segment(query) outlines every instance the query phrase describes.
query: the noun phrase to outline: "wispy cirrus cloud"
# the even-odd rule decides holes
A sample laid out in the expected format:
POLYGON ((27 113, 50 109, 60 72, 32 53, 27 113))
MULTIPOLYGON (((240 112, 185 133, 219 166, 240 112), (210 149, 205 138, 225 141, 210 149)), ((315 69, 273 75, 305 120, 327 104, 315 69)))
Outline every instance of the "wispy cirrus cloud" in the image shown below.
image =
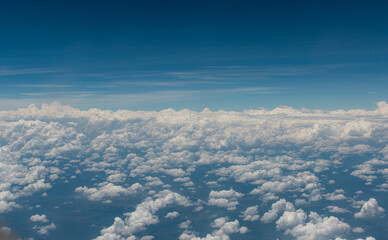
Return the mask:
POLYGON ((17 87, 28 88, 68 88, 75 87, 75 85, 65 84, 16 84, 18 85, 13 85, 17 87))
POLYGON ((270 87, 248 87, 244 88, 234 88, 212 89, 190 90, 165 90, 149 91, 138 93, 122 93, 98 91, 60 91, 30 92, 20 93, 19 98, 10 98, 4 95, 0 100, 0 109, 8 109, 27 106, 32 103, 40 105, 39 104, 56 101, 83 108, 91 105, 104 107, 109 106, 114 106, 121 103, 128 107, 141 106, 151 104, 200 98, 204 98, 216 95, 224 96, 243 94, 265 94, 280 93, 288 90, 284 88, 270 87))
POLYGON ((39 74, 44 74, 62 71, 60 69, 56 68, 22 68, 8 67, 2 66, 4 67, 0 67, 0 76, 5 76, 20 75, 39 74))
POLYGON ((184 71, 133 71, 118 73, 85 73, 81 76, 108 79, 124 79, 128 80, 143 79, 163 79, 166 81, 177 79, 190 80, 189 83, 195 83, 198 81, 207 80, 211 83, 215 83, 219 81, 234 79, 238 81, 245 77, 254 77, 256 78, 274 76, 290 76, 311 74, 315 74, 335 70, 356 67, 369 66, 365 64, 293 64, 295 65, 287 64, 281 65, 271 65, 249 66, 206 66, 196 69, 184 71))

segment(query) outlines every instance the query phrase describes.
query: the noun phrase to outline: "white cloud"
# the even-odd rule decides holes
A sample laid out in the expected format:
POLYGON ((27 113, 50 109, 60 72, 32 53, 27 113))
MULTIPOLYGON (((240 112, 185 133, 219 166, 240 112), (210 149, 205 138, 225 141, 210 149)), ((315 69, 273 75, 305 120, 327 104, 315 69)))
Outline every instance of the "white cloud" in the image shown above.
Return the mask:
POLYGON ((245 227, 240 227, 239 222, 238 220, 232 221, 228 221, 230 220, 226 217, 222 217, 215 219, 211 226, 216 229, 210 234, 208 234, 204 237, 198 237, 194 232, 190 231, 186 231, 180 235, 179 240, 230 240, 229 235, 232 234, 237 233, 244 234, 249 230, 245 227))
POLYGON ((36 214, 30 217, 30 221, 35 222, 48 222, 48 220, 45 214, 40 215, 36 214))
POLYGON ((259 219, 260 215, 258 213, 258 209, 257 211, 258 206, 256 205, 257 206, 252 206, 247 208, 246 210, 241 213, 240 217, 242 217, 244 221, 257 221, 259 219))
POLYGON ((305 219, 306 221, 307 216, 303 210, 299 209, 296 211, 285 211, 281 217, 276 221, 276 227, 278 230, 282 230, 295 227, 297 225, 304 223, 305 219))
POLYGON ((178 227, 182 229, 189 229, 191 224, 191 222, 192 221, 188 220, 187 221, 180 223, 178 227))
POLYGON ((360 227, 356 227, 352 229, 352 232, 357 233, 363 233, 366 231, 362 228, 360 227))
POLYGON ((115 173, 117 174, 113 174, 109 176, 108 175, 107 181, 110 182, 123 182, 125 180, 126 174, 122 173, 115 173))
POLYGON ((326 199, 331 201, 344 200, 346 199, 346 195, 345 197, 344 192, 342 189, 338 189, 331 193, 328 193, 324 195, 326 199))
POLYGON ((292 211, 295 209, 293 204, 288 202, 284 199, 280 199, 280 200, 272 204, 271 209, 264 213, 265 214, 261 217, 261 221, 265 223, 271 222, 275 220, 278 216, 278 215, 283 213, 285 211, 292 211))
POLYGON ((229 190, 225 190, 217 191, 212 190, 209 194, 209 196, 208 205, 213 206, 223 207, 228 209, 229 210, 235 210, 237 205, 240 203, 236 200, 244 196, 242 193, 237 192, 232 189, 229 190))
POLYGON ((170 212, 166 214, 165 218, 167 218, 171 219, 175 218, 179 216, 179 213, 176 211, 172 211, 174 212, 170 212))
POLYGON ((56 229, 56 225, 53 223, 50 224, 42 226, 38 226, 36 225, 32 228, 35 229, 39 234, 44 235, 48 235, 50 230, 54 230, 56 229))
POLYGON ((284 212, 284 218, 282 217, 278 220, 277 225, 277 229, 286 229, 285 233, 293 236, 298 240, 322 240, 338 238, 343 236, 347 234, 350 229, 349 225, 341 221, 337 218, 332 216, 323 218, 316 213, 312 211, 307 218, 305 213, 301 210, 296 210, 298 211, 292 213, 288 212, 284 212), (303 222, 307 219, 310 221, 306 222, 303 222))
POLYGON ((329 212, 334 213, 350 213, 350 211, 340 207, 336 206, 329 206, 325 207, 327 208, 329 212))
POLYGON ((381 207, 378 204, 377 200, 374 198, 370 198, 369 200, 362 205, 361 211, 354 214, 355 217, 358 218, 372 218, 382 216, 385 210, 381 207))
POLYGON ((104 200, 108 198, 117 197, 121 196, 126 195, 136 194, 137 193, 143 189, 142 185, 138 183, 136 183, 127 188, 110 183, 104 182, 97 188, 79 187, 75 189, 75 192, 80 193, 86 197, 90 200, 95 201, 99 201, 104 200))
POLYGON ((146 226, 158 223, 159 222, 158 217, 154 215, 159 209, 164 208, 172 204, 177 204, 183 206, 190 206, 192 205, 189 200, 185 197, 177 193, 165 190, 155 194, 154 198, 148 198, 143 202, 137 206, 135 211, 129 213, 123 214, 127 217, 123 220, 119 217, 115 217, 113 225, 107 228, 104 228, 101 232, 101 236, 97 237, 96 240, 100 240, 119 239, 126 237, 126 238, 135 236, 133 235, 140 231, 145 230, 146 226))
MULTIPOLYGON (((278 222, 278 227, 296 238, 316 236, 323 238, 324 234, 316 233, 318 226, 338 221, 340 227, 343 222, 331 217, 314 220, 308 217, 302 222, 305 215, 293 205, 308 207, 318 205, 332 213, 347 213, 346 209, 329 205, 326 200, 347 200, 355 206, 364 205, 356 217, 382 215, 382 207, 355 201, 339 190, 331 192, 332 187, 343 188, 349 192, 345 184, 331 174, 338 173, 363 179, 370 185, 377 183, 373 190, 386 191, 388 145, 384 141, 387 137, 387 103, 381 102, 376 110, 325 111, 279 107, 272 110, 259 109, 239 112, 225 111, 212 112, 206 108, 202 113, 188 110, 176 111, 169 109, 162 111, 113 111, 94 109, 83 111, 56 103, 38 108, 32 105, 15 111, 0 111, 0 212, 6 212, 18 207, 31 207, 21 203, 19 198, 41 193, 56 186, 57 182, 78 181, 92 172, 96 175, 89 183, 95 185, 79 186, 75 191, 89 200, 107 202, 114 198, 128 197, 143 189, 150 195, 143 203, 158 205, 157 209, 177 203, 179 197, 170 195, 173 200, 167 200, 162 193, 154 194, 161 189, 173 189, 180 197, 179 191, 188 191, 195 199, 199 191, 210 191, 209 197, 201 202, 194 199, 196 209, 201 210, 205 205, 224 207, 230 210, 238 209, 242 220, 255 221, 259 218, 256 206, 251 207, 245 206, 245 198, 255 198, 261 210, 268 202, 277 201, 261 218, 262 222, 278 222), (374 159, 361 158, 355 167, 346 172, 342 163, 350 155, 361 155, 366 153, 374 159), (236 182, 247 187, 236 192, 236 182), (199 171, 205 171, 202 179, 197 179, 199 171), (70 176, 78 176, 74 181, 70 176)), ((139 203, 139 211, 128 213, 122 218, 116 218, 112 226, 103 230, 100 239, 117 238, 134 238, 134 234, 159 221, 151 207, 141 208, 139 203), (138 213, 139 221, 130 223, 138 213)), ((329 224, 331 232, 341 232, 329 224)), ((210 233, 210 237, 230 236, 210 233)), ((187 228, 187 235, 198 237, 187 228)), ((225 226, 237 226, 234 221, 225 226)), ((364 197, 371 192, 365 190, 364 197)))

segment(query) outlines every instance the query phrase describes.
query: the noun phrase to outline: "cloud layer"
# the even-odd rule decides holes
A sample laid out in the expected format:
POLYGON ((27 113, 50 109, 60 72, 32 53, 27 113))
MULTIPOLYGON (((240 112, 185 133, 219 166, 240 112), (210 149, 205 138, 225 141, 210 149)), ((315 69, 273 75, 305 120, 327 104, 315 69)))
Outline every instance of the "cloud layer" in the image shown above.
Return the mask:
MULTIPOLYGON (((110 220, 111 224, 96 231, 95 238, 99 240, 122 239, 153 239, 148 230, 165 221, 174 222, 175 238, 185 239, 230 239, 235 234, 249 234, 255 230, 240 225, 249 223, 266 226, 272 231, 297 239, 366 238, 370 229, 363 226, 363 221, 374 221, 378 223, 386 220, 383 194, 388 190, 388 104, 380 101, 376 110, 325 111, 279 107, 272 110, 247 110, 242 112, 212 111, 207 109, 197 112, 187 110, 177 111, 170 109, 158 112, 91 109, 84 111, 55 103, 38 108, 34 105, 13 111, 0 111, 0 214, 11 214, 16 207, 22 211, 33 208, 22 200, 37 195, 50 199, 50 191, 62 184, 71 182, 74 186, 67 194, 76 200, 88 201, 92 204, 123 206, 122 214, 110 220), (196 214, 206 214, 206 220, 199 223, 196 214), (205 225, 211 227, 211 231, 203 232, 199 230, 205 225), (348 182, 359 181, 357 190, 348 182), (360 225, 352 227, 348 222, 355 222, 360 225)), ((43 207, 38 214, 30 214, 28 219, 37 224, 32 228, 41 235, 51 234, 62 229, 43 207)))

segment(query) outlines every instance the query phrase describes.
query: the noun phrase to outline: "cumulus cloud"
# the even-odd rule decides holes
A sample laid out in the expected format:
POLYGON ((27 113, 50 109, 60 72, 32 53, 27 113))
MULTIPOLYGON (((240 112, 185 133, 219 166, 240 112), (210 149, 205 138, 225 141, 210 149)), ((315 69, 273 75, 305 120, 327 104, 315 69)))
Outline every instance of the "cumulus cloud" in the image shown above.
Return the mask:
POLYGON ((223 207, 228 209, 229 210, 235 210, 237 205, 240 203, 236 200, 244 196, 242 193, 237 192, 232 189, 229 190, 225 190, 217 191, 212 190, 209 194, 209 196, 208 205, 213 206, 223 207))
POLYGON ((179 216, 179 213, 176 211, 172 211, 174 212, 170 212, 166 214, 165 218, 167 218, 171 219, 175 218, 179 216))
POLYGON ((380 159, 374 159, 363 162, 363 163, 356 166, 356 170, 355 170, 350 174, 353 176, 358 177, 366 181, 366 185, 371 185, 373 181, 379 177, 380 176, 386 178, 388 177, 388 169, 387 171, 388 163, 388 159, 378 160, 380 159))
POLYGON ((35 222, 48 222, 48 220, 45 214, 40 215, 36 214, 30 217, 30 221, 35 222))
POLYGON ((339 238, 347 234, 350 229, 349 225, 341 221, 337 218, 332 216, 328 217, 321 217, 316 212, 312 212, 307 216, 303 210, 299 210, 292 212, 286 211, 283 215, 277 222, 277 228, 281 230, 285 230, 285 234, 291 235, 299 240, 321 240, 339 238), (307 218, 309 222, 305 222, 307 218))
POLYGON ((245 227, 240 227, 239 221, 238 220, 232 221, 228 221, 230 220, 226 217, 222 217, 215 219, 211 226, 216 229, 211 234, 207 234, 205 237, 198 237, 194 232, 190 231, 186 231, 180 235, 179 240, 228 240, 230 239, 229 235, 232 234, 237 233, 244 234, 249 230, 245 227))
POLYGON ((105 240, 126 238, 133 237, 135 233, 145 230, 146 226, 158 223, 159 221, 158 217, 154 215, 159 209, 164 208, 172 204, 177 204, 183 206, 190 206, 192 205, 189 200, 185 197, 177 193, 167 190, 163 190, 157 194, 152 198, 148 198, 143 202, 137 206, 135 211, 129 213, 123 214, 126 216, 124 220, 120 217, 116 217, 112 226, 105 228, 101 231, 101 236, 97 237, 96 240, 105 240))
POLYGON ((333 193, 328 193, 324 195, 326 199, 331 201, 344 200, 346 199, 346 195, 345 197, 344 192, 345 194, 344 190, 340 189, 335 190, 333 193))
MULTIPOLYGON (((299 239, 342 237, 341 231, 346 229, 346 223, 334 217, 315 217, 295 208, 291 201, 299 207, 321 206, 329 212, 337 214, 348 213, 346 209, 326 202, 346 200, 362 208, 355 217, 383 216, 383 209, 377 204, 358 202, 347 195, 353 191, 334 175, 339 173, 348 178, 360 178, 376 191, 386 191, 388 175, 387 164, 388 157, 387 132, 387 122, 388 104, 380 102, 376 110, 327 111, 279 107, 271 110, 261 109, 238 112, 226 111, 210 111, 196 112, 188 110, 176 111, 169 109, 162 111, 114 111, 91 109, 85 111, 58 104, 43 105, 39 108, 33 105, 14 111, 0 111, 0 213, 9 212, 16 208, 32 207, 18 201, 22 198, 48 191, 47 200, 51 195, 49 189, 55 187, 58 182, 73 182, 84 180, 75 190, 78 195, 93 201, 109 202, 113 198, 135 198, 127 204, 138 204, 136 210, 114 220, 113 225, 102 230, 100 239, 136 238, 134 234, 159 221, 155 214, 159 209, 177 204, 183 205, 181 192, 191 196, 196 203, 193 209, 209 211, 211 205, 237 211, 243 221, 277 222, 278 230, 299 239), (149 194, 140 205, 134 195, 143 189, 149 194), (349 156, 362 156, 353 168, 346 162, 349 156), (257 206, 263 209, 275 200, 270 209, 259 217, 257 206), (327 227, 328 235, 319 232, 318 227, 327 227), (210 195, 200 202, 201 191, 210 195), (256 199, 248 207, 246 199, 256 199), (83 179, 92 174, 92 179, 83 179)), ((214 230, 208 237, 228 239, 230 234, 247 231, 234 221, 224 220, 222 226, 213 222, 214 230)), ((180 237, 188 236, 197 239, 207 235, 193 232, 188 227, 180 237)), ((48 228, 36 227, 43 233, 53 229, 53 225, 47 223, 48 228)), ((365 190, 363 196, 371 192, 365 190)), ((142 239, 153 238, 148 235, 142 239)))
POLYGON ((295 209, 293 204, 289 202, 288 202, 284 199, 280 199, 280 200, 272 204, 271 209, 264 213, 265 214, 261 217, 261 221, 265 223, 271 222, 275 220, 278 216, 278 215, 283 213, 285 211, 292 211, 295 209))
POLYGON ((307 216, 303 210, 299 209, 296 211, 285 211, 281 217, 276 221, 276 225, 277 229, 282 230, 289 228, 295 227, 297 225, 304 223, 305 219, 306 221, 307 216))
POLYGON ((54 223, 50 223, 52 224, 42 226, 38 226, 36 225, 32 228, 38 231, 36 232, 42 235, 48 235, 50 230, 54 230, 56 229, 56 225, 54 223))
POLYGON ((334 213, 349 213, 350 211, 340 207, 336 206, 329 206, 325 207, 327 208, 329 212, 334 213))
POLYGON ((361 209, 360 212, 358 212, 354 214, 355 218, 373 218, 377 217, 382 216, 385 210, 381 207, 378 204, 377 200, 374 198, 370 198, 368 201, 363 204, 361 209))
POLYGON ((259 219, 260 215, 258 213, 258 209, 257 211, 258 206, 256 205, 257 206, 252 206, 247 208, 246 210, 241 213, 240 217, 242 217, 244 221, 257 221, 259 219))
POLYGON ((366 231, 362 228, 360 227, 356 227, 352 229, 352 232, 359 233, 363 233, 366 231))
POLYGON ((189 220, 186 221, 179 224, 179 228, 184 229, 189 229, 190 227, 191 221, 189 220))
POLYGON ((125 195, 130 195, 135 194, 144 188, 143 187, 140 183, 136 183, 127 188, 125 188, 121 186, 115 185, 112 183, 105 183, 107 182, 100 184, 101 185, 97 188, 79 187, 75 189, 75 192, 79 193, 88 198, 89 200, 94 201, 100 201, 108 198, 117 197, 125 195))

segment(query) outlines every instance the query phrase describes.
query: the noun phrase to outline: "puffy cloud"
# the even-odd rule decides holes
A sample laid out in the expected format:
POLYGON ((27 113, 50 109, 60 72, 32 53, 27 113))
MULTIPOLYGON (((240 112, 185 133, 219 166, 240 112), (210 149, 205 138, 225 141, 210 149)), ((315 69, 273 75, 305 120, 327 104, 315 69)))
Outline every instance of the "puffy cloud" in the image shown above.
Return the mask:
POLYGON ((14 202, 9 202, 2 200, 0 202, 0 213, 2 213, 10 211, 14 208, 19 207, 21 206, 19 205, 14 202))
POLYGON ((213 206, 223 207, 228 209, 229 210, 235 210, 237 205, 240 203, 236 200, 244 196, 242 193, 237 192, 232 189, 229 190, 225 190, 217 191, 212 190, 209 194, 209 196, 208 205, 213 206))
POLYGON ((42 226, 38 226, 36 225, 32 228, 35 229, 39 234, 44 235, 48 235, 50 230, 54 230, 56 229, 56 225, 54 223, 50 223, 52 224, 42 226))
MULTIPOLYGON (((256 198, 257 204, 264 207, 267 202, 279 200, 260 219, 264 222, 277 222, 280 229, 297 238, 325 235, 307 233, 336 220, 331 217, 314 222, 310 216, 302 223, 304 215, 289 202, 305 206, 314 202, 331 212, 338 213, 345 212, 344 208, 323 205, 329 200, 352 200, 342 192, 324 192, 336 185, 350 192, 343 182, 332 174, 340 173, 352 177, 358 177, 365 180, 367 184, 379 183, 373 190, 386 191, 388 145, 384 141, 387 137, 387 103, 381 102, 376 110, 325 111, 279 107, 272 110, 261 109, 238 112, 226 111, 210 111, 196 112, 187 110, 177 111, 170 109, 163 111, 107 111, 98 109, 80 110, 55 103, 38 108, 34 106, 14 111, 0 111, 0 212, 5 212, 17 207, 27 207, 19 202, 20 198, 44 192, 61 181, 77 181, 88 175, 83 172, 96 172, 92 186, 81 186, 74 191, 91 200, 108 202, 110 198, 125 197, 137 192, 134 188, 142 184, 149 193, 144 201, 162 207, 175 204, 177 200, 171 202, 155 192, 165 188, 184 192, 188 190, 193 198, 199 197, 202 190, 213 189, 206 200, 200 203, 195 199, 197 211, 207 204, 234 210, 241 202, 241 219, 254 220, 259 218, 255 208, 246 206, 245 198, 256 198), (349 155, 373 155, 374 159, 363 158, 357 159, 357 166, 346 171, 348 164, 341 165, 349 155), (217 191, 213 190, 235 188, 235 183, 245 185, 240 194, 232 189, 217 191), (126 183, 137 183, 133 189, 126 183), (158 205, 159 200, 168 204, 158 205)), ((116 218, 112 226, 103 230, 101 239, 137 238, 132 235, 159 221, 153 210, 139 206, 137 222, 130 212, 122 218, 116 218)), ((230 238, 225 228, 224 234, 208 234, 214 238, 230 238)), ((215 228, 216 232, 225 226, 236 226, 236 222, 227 220, 224 225, 215 228)), ((355 215, 365 215, 371 207, 366 207, 355 215)), ((201 239, 187 229, 185 235, 201 239)), ((332 227, 327 227, 332 233, 341 231, 332 227)), ((378 206, 376 212, 381 212, 378 206)))
POLYGON ((150 240, 154 239, 154 236, 148 235, 141 237, 140 240, 150 240))
POLYGON ((316 213, 315 212, 311 212, 308 217, 309 221, 305 223, 303 222, 306 218, 306 216, 302 210, 298 210, 292 213, 286 211, 283 216, 278 220, 277 225, 277 229, 286 229, 285 234, 291 235, 299 240, 321 240, 338 238, 346 235, 350 228, 349 225, 341 221, 337 218, 332 216, 323 218, 316 213))
POLYGON ((346 198, 346 196, 344 194, 344 190, 340 189, 335 190, 333 193, 328 193, 324 195, 326 199, 332 201, 341 200, 345 200, 346 198))
POLYGON ((36 214, 30 217, 30 221, 35 222, 48 222, 48 220, 45 214, 40 215, 36 214))
POLYGON ((380 176, 386 178, 388 178, 388 171, 386 167, 388 166, 388 160, 386 159, 381 160, 377 159, 371 159, 373 160, 366 161, 361 164, 357 165, 355 170, 350 175, 355 176, 360 178, 366 181, 366 185, 371 185, 373 181, 379 177, 380 176))
POLYGON ((147 181, 149 181, 145 184, 148 186, 159 186, 165 184, 159 179, 161 178, 148 176, 144 178, 147 181))
POLYGON ((107 181, 110 182, 123 182, 125 180, 126 174, 122 173, 117 173, 113 174, 109 176, 108 175, 107 181))
POLYGON ((300 209, 296 211, 285 211, 281 217, 276 221, 276 228, 280 230, 281 230, 294 227, 297 225, 304 223, 305 219, 306 221, 307 216, 303 210, 300 209))
POLYGON ((143 189, 142 185, 138 183, 136 183, 127 188, 125 188, 121 186, 115 185, 112 183, 105 183, 107 182, 100 184, 101 185, 97 188, 79 187, 75 189, 75 192, 80 193, 86 197, 90 200, 95 201, 100 201, 108 198, 117 197, 125 195, 137 194, 136 193, 143 189))
POLYGON ((240 217, 242 217, 244 221, 257 221, 259 219, 260 215, 258 213, 258 209, 257 211, 258 206, 256 205, 257 206, 252 206, 247 208, 246 210, 241 213, 240 217))
POLYGON ((278 215, 283 213, 285 211, 292 211, 295 209, 293 204, 288 202, 284 199, 280 199, 280 200, 272 204, 271 208, 269 211, 265 212, 263 216, 261 217, 261 221, 265 223, 271 222, 275 220, 278 216, 278 215))
POLYGON ((229 190, 213 191, 212 190, 209 194, 209 197, 212 198, 240 198, 244 195, 240 193, 235 191, 232 189, 229 190))
POLYGON ((336 206, 329 206, 325 207, 327 208, 329 212, 334 213, 349 213, 350 211, 340 207, 336 206))
POLYGON ((374 198, 370 198, 369 200, 362 205, 361 211, 354 214, 355 217, 358 218, 372 218, 381 216, 384 212, 385 210, 381 207, 378 204, 377 200, 374 198))
POLYGON ((177 169, 168 169, 165 171, 166 173, 175 177, 182 177, 186 175, 186 172, 183 170, 179 168, 175 168, 177 169))
POLYGON ((363 233, 366 231, 362 228, 360 227, 356 227, 352 229, 352 232, 357 233, 363 233))
POLYGON ((305 172, 300 172, 295 175, 297 176, 280 176, 281 180, 269 181, 264 181, 261 186, 251 191, 251 194, 277 193, 279 193, 286 191, 304 191, 308 192, 303 195, 308 198, 312 201, 316 201, 321 199, 320 189, 320 185, 318 177, 312 173, 308 171, 303 171, 305 172))
POLYGON ((238 220, 232 221, 228 221, 230 220, 226 217, 222 217, 215 219, 211 226, 217 229, 212 232, 212 234, 208 234, 204 237, 200 237, 196 236, 194 232, 190 231, 186 231, 180 235, 179 240, 228 240, 230 239, 229 235, 232 234, 237 233, 244 234, 249 230, 245 227, 240 227, 239 222, 238 220))
POLYGON ((187 221, 180 223, 178 227, 182 229, 189 229, 190 227, 191 222, 192 221, 188 220, 187 221))
POLYGON ((165 218, 167 218, 171 219, 175 218, 179 216, 179 213, 176 211, 172 211, 174 212, 170 212, 166 214, 165 218))
POLYGON ((123 214, 127 217, 123 220, 119 217, 115 217, 113 225, 107 228, 104 228, 101 232, 101 236, 97 237, 96 240, 103 240, 118 239, 125 238, 134 237, 134 234, 140 231, 145 230, 146 226, 158 223, 159 222, 158 217, 154 215, 159 209, 164 208, 172 204, 177 204, 183 206, 190 206, 192 205, 189 200, 185 197, 177 193, 168 190, 164 190, 155 195, 154 198, 148 198, 143 202, 137 206, 135 211, 129 213, 123 214))

